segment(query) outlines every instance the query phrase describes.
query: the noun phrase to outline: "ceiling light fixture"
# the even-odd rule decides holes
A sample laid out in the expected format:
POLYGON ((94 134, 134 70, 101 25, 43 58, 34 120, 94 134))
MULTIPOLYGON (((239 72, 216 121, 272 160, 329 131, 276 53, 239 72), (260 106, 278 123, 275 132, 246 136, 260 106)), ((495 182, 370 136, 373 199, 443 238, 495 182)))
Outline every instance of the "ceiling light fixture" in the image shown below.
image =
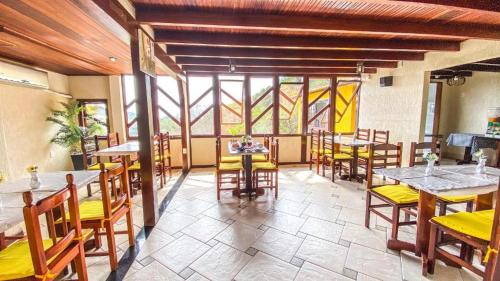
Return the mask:
POLYGON ((109 60, 112 62, 116 62, 117 58, 115 57, 109 57, 109 60))
POLYGON ((446 81, 447 85, 452 86, 460 86, 465 84, 466 78, 463 76, 459 74, 453 74, 455 75, 451 78, 448 78, 446 81))
POLYGON ((229 61, 229 71, 230 73, 234 73, 236 70, 236 66, 232 64, 231 59, 229 61))

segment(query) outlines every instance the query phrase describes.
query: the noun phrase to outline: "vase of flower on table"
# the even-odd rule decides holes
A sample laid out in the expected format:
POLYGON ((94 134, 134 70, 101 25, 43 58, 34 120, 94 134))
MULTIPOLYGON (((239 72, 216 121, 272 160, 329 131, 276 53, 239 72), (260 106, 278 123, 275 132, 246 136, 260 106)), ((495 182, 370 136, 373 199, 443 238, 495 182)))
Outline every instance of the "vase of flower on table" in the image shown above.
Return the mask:
POLYGON ((425 176, 432 176, 434 171, 435 164, 438 159, 438 157, 435 153, 429 152, 424 155, 424 158, 427 162, 427 166, 425 172, 425 176))
POLYGON ((486 165, 487 157, 482 149, 479 150, 479 151, 473 154, 473 156, 477 159, 476 174, 485 174, 486 172, 486 165))
POLYGON ((38 166, 36 165, 32 165, 27 168, 28 174, 29 172, 31 177, 30 180, 30 188, 32 189, 36 189, 40 188, 41 184, 41 182, 38 175, 38 166))

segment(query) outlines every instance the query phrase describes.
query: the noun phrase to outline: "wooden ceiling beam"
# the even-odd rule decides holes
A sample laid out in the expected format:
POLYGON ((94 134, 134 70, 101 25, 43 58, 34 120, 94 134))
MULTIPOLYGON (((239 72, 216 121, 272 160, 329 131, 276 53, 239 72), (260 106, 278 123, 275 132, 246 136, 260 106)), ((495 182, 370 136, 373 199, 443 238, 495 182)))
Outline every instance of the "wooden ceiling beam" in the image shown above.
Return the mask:
POLYGON ((425 22, 414 22, 399 20, 385 20, 355 17, 342 17, 338 16, 322 17, 314 16, 257 14, 227 13, 204 11, 184 11, 168 7, 150 7, 143 5, 136 5, 136 18, 138 22, 158 26, 184 26, 197 27, 201 26, 234 29, 275 30, 319 32, 329 31, 364 34, 401 35, 411 35, 447 38, 467 38, 500 39, 500 31, 498 27, 473 24, 449 24, 425 22))
MULTIPOLYGON (((195 75, 204 76, 208 74, 249 74, 250 76, 257 77, 271 77, 278 74, 278 75, 283 76, 289 76, 306 75, 303 73, 295 73, 285 72, 281 73, 271 72, 265 73, 267 72, 248 72, 250 73, 240 72, 229 73, 226 71, 212 71, 208 72, 204 71, 190 71, 186 73, 191 76, 195 75)), ((338 77, 343 77, 358 78, 361 76, 358 74, 354 74, 334 73, 319 73, 315 74, 311 74, 308 76, 314 77, 312 76, 321 77, 329 75, 334 75, 338 77)))
MULTIPOLYGON (((232 59, 224 58, 202 57, 192 57, 176 56, 176 63, 180 65, 204 65, 227 66, 231 63, 238 66, 248 66, 252 67, 259 66, 272 67, 270 66, 281 67, 313 67, 317 68, 322 67, 357 67, 357 61, 327 60, 294 60, 272 59, 240 59, 236 58, 232 59)), ((364 61, 364 66, 367 67, 393 68, 397 68, 398 62, 397 61, 364 61)))
POLYGON ((444 6, 469 9, 485 11, 496 12, 500 12, 500 2, 494 0, 492 1, 477 0, 473 1, 469 0, 390 0, 393 1, 399 1, 407 3, 415 3, 425 5, 431 4, 444 6))
POLYGON ((344 60, 386 60, 390 61, 399 60, 424 60, 424 52, 386 51, 356 51, 334 50, 309 50, 258 48, 241 48, 219 47, 206 47, 184 46, 174 46, 167 46, 167 54, 177 56, 206 57, 237 58, 268 58, 291 59, 321 59, 344 60))
POLYGON ((155 57, 157 58, 173 71, 175 73, 179 74, 183 72, 179 65, 158 45, 160 44, 155 43, 154 50, 155 57))
MULTIPOLYGON (((356 74, 356 68, 312 68, 290 67, 244 67, 236 66, 235 72, 240 73, 288 73, 311 74, 332 74, 336 73, 349 74, 356 74)), ((188 72, 225 72, 229 73, 229 67, 227 66, 196 65, 188 65, 183 67, 183 69, 188 72)), ((377 72, 376 68, 365 68, 365 73, 373 74, 377 72)))
POLYGON ((453 70, 462 71, 472 71, 491 72, 500 72, 500 65, 484 64, 477 64, 473 63, 471 64, 467 64, 459 66, 448 68, 453 70))
POLYGON ((442 69, 444 70, 440 70, 432 71, 431 74, 433 76, 454 76, 455 74, 459 74, 462 76, 467 77, 471 77, 472 75, 472 71, 465 71, 446 69, 442 69))
POLYGON ((218 32, 180 31, 173 30, 157 29, 155 32, 155 41, 161 43, 187 45, 229 46, 250 47, 275 47, 292 48, 296 49, 300 48, 321 49, 345 49, 378 50, 439 51, 460 51, 460 42, 456 41, 424 40, 379 39, 353 38, 339 38, 311 36, 279 36, 262 34, 258 36, 246 34, 234 34, 218 32))

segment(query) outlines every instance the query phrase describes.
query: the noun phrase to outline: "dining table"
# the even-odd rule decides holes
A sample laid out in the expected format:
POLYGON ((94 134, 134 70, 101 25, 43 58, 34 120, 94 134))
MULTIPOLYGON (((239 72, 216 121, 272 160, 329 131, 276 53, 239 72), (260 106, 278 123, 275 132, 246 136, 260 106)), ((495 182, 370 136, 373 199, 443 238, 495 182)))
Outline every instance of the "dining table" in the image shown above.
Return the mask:
POLYGON ((33 194, 34 201, 38 201, 51 195, 67 185, 66 175, 71 173, 74 177, 74 183, 78 189, 85 187, 99 178, 100 171, 94 171, 87 170, 83 171, 65 171, 47 172, 39 173, 40 187, 36 189, 29 188, 30 177, 21 178, 16 180, 0 183, 0 249, 5 242, 5 232, 24 221, 23 212, 22 210, 25 205, 23 198, 22 193, 30 190, 33 194))
POLYGON ((349 178, 348 174, 347 176, 346 174, 345 179, 349 179, 352 180, 353 179, 359 182, 363 182, 363 178, 362 176, 358 174, 359 149, 360 148, 365 147, 370 144, 372 143, 372 142, 351 137, 334 136, 334 142, 335 144, 339 144, 343 146, 347 146, 352 148, 352 155, 353 159, 352 168, 352 173, 349 178))
MULTIPOLYGON (((475 211, 493 209, 493 195, 498 189, 498 185, 500 174, 500 169, 486 166, 485 173, 476 173, 476 165, 442 165, 435 167, 432 175, 426 175, 426 166, 420 166, 397 168, 388 168, 374 169, 373 172, 388 179, 395 180, 408 185, 419 191, 416 238, 415 243, 410 243, 397 240, 389 240, 387 246, 391 250, 405 250, 413 252, 422 258, 422 273, 427 272, 428 266, 427 254, 429 245, 430 235, 430 220, 435 216, 436 210, 436 197, 441 196, 468 195, 473 194, 477 196, 475 211)), ((496 216, 500 214, 496 212, 496 216)))
POLYGON ((123 144, 118 145, 102 149, 95 152, 94 152, 93 156, 102 157, 117 157, 121 156, 126 158, 128 162, 129 160, 130 162, 131 157, 135 156, 138 154, 139 150, 139 142, 137 141, 130 141, 123 144))
POLYGON ((252 183, 252 155, 265 155, 269 154, 269 149, 265 147, 258 148, 256 144, 252 146, 241 150, 233 147, 231 142, 228 142, 228 153, 232 156, 239 156, 243 157, 243 162, 245 178, 245 188, 241 189, 240 193, 248 194, 249 198, 251 198, 253 192, 252 183))

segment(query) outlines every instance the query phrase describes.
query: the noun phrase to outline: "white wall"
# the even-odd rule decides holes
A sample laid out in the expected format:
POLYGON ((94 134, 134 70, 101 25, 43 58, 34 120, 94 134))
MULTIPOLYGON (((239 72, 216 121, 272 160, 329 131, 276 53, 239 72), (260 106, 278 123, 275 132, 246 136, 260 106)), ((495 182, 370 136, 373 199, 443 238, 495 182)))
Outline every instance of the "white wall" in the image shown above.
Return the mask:
POLYGON ((359 119, 359 127, 384 130, 390 130, 390 142, 404 141, 403 165, 408 162, 410 141, 419 141, 423 139, 424 131, 425 113, 423 109, 427 102, 427 95, 430 71, 448 67, 492 58, 500 56, 500 42, 496 41, 476 40, 469 40, 461 44, 461 52, 430 52, 426 54, 424 61, 409 62, 405 61, 396 69, 381 69, 376 75, 372 75, 369 81, 363 83, 361 90, 361 95, 359 119), (394 75, 394 85, 390 87, 379 87, 379 77, 394 75))

